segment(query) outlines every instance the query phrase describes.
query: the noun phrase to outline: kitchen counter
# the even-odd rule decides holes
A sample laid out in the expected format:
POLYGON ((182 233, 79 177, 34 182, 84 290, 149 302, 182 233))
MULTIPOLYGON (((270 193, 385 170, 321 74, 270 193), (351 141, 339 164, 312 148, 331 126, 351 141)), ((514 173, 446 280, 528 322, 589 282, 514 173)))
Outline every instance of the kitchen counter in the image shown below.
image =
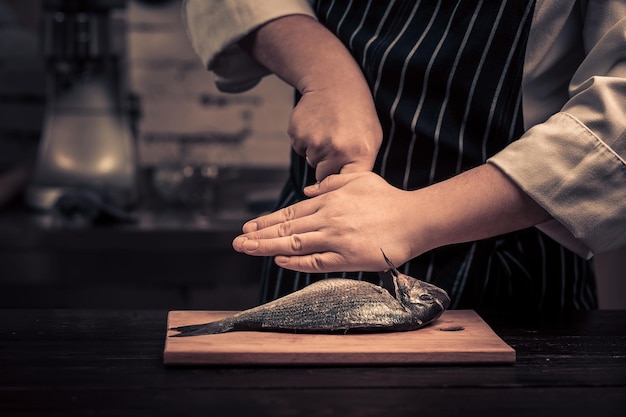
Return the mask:
POLYGON ((162 212, 140 211, 138 223, 104 225, 70 228, 50 225, 50 216, 17 210, 0 212, 0 308, 91 308, 158 309, 162 308, 189 309, 244 309, 257 302, 262 259, 243 255, 234 251, 231 245, 232 239, 241 231, 241 226, 247 218, 243 215, 215 220, 181 211, 162 212))
POLYGON ((49 310, 0 309, 0 416, 166 416, 229 415, 263 416, 270 415, 359 415, 420 416, 436 415, 521 416, 622 416, 626 410, 626 311, 601 311, 521 317, 503 314, 480 314, 499 336, 517 351, 517 362, 512 365, 321 367, 167 367, 162 364, 167 311, 99 310, 49 310))

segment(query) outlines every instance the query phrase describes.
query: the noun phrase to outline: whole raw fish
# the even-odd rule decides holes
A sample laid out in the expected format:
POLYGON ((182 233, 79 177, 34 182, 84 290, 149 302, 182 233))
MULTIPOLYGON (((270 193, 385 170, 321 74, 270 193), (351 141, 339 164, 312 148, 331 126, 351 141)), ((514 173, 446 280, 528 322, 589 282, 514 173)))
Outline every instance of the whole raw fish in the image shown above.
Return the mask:
POLYGON ((201 324, 178 327, 171 329, 180 332, 173 337, 204 335, 236 331, 276 331, 301 333, 362 332, 404 331, 417 329, 437 319, 449 305, 450 299, 444 290, 436 286, 400 273, 392 267, 393 284, 395 296, 382 287, 368 282, 341 278, 331 278, 316 282, 300 290, 275 300, 241 312, 217 321, 201 324))

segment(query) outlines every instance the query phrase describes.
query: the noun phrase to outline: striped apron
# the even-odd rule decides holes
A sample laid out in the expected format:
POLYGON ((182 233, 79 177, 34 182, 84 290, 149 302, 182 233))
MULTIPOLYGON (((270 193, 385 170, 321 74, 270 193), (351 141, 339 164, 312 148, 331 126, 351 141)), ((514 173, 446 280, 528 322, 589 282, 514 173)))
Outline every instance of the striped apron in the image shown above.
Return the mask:
MULTIPOLYGON (((480 164, 523 134, 521 85, 524 54, 534 6, 532 0, 434 0, 412 1, 318 0, 314 6, 319 20, 346 45, 362 68, 373 95, 384 136, 374 170, 394 186, 409 191, 443 180, 480 164)), ((548 309, 596 309, 595 282, 590 264, 533 228, 484 240, 448 246, 431 251, 411 260, 399 268, 404 273, 435 284, 447 290, 452 300, 451 308, 463 308, 538 311, 548 309)), ((278 268, 269 257, 264 263, 261 301, 266 302, 301 288, 317 280, 331 276, 342 276, 379 283, 378 274, 361 272, 320 274, 301 273, 278 268)), ((284 207, 305 198, 301 189, 315 181, 314 172, 299 155, 292 151, 289 180, 284 189, 277 208, 284 207)))

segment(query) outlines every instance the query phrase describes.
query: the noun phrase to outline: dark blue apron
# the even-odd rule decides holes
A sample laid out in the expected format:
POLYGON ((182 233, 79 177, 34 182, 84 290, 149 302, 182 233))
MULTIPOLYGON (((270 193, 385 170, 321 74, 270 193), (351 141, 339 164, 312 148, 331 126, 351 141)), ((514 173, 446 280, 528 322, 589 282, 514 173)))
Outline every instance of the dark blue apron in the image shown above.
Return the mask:
MULTIPOLYGON (((383 141, 374 170, 396 187, 409 190, 421 188, 482 164, 491 156, 521 136, 523 129, 521 84, 526 43, 535 1, 522 0, 356 1, 336 1, 318 0, 314 6, 320 22, 330 29, 346 45, 362 68, 373 94, 384 133, 383 141)), ((447 290, 452 300, 451 308, 516 309, 534 311, 545 309, 588 309, 596 307, 595 284, 590 264, 564 248, 535 229, 531 228, 490 239, 439 248, 415 258, 400 268, 404 273, 433 283, 447 290)), ((309 274, 280 269, 268 258, 264 264, 262 302, 287 294, 317 280, 331 276, 343 276, 379 283, 376 273, 353 273, 309 274)), ((314 172, 299 155, 292 152, 290 174, 278 207, 283 207, 305 198, 301 189, 315 180, 314 172)))

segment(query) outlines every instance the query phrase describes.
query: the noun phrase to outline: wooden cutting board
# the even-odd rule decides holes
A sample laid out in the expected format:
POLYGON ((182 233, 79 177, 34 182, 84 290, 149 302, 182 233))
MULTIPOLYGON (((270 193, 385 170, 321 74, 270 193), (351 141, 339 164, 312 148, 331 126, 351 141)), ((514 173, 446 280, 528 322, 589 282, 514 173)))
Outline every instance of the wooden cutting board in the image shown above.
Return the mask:
MULTIPOLYGON (((472 310, 447 310, 437 321, 426 327, 414 331, 371 334, 300 334, 269 332, 233 332, 221 334, 186 337, 168 337, 176 331, 167 330, 163 362, 168 365, 353 365, 462 363, 466 364, 515 363, 515 351, 494 333, 492 329, 472 310)), ((214 311, 170 311, 168 317, 167 328, 185 325, 203 323, 220 319, 233 313, 214 311)))

